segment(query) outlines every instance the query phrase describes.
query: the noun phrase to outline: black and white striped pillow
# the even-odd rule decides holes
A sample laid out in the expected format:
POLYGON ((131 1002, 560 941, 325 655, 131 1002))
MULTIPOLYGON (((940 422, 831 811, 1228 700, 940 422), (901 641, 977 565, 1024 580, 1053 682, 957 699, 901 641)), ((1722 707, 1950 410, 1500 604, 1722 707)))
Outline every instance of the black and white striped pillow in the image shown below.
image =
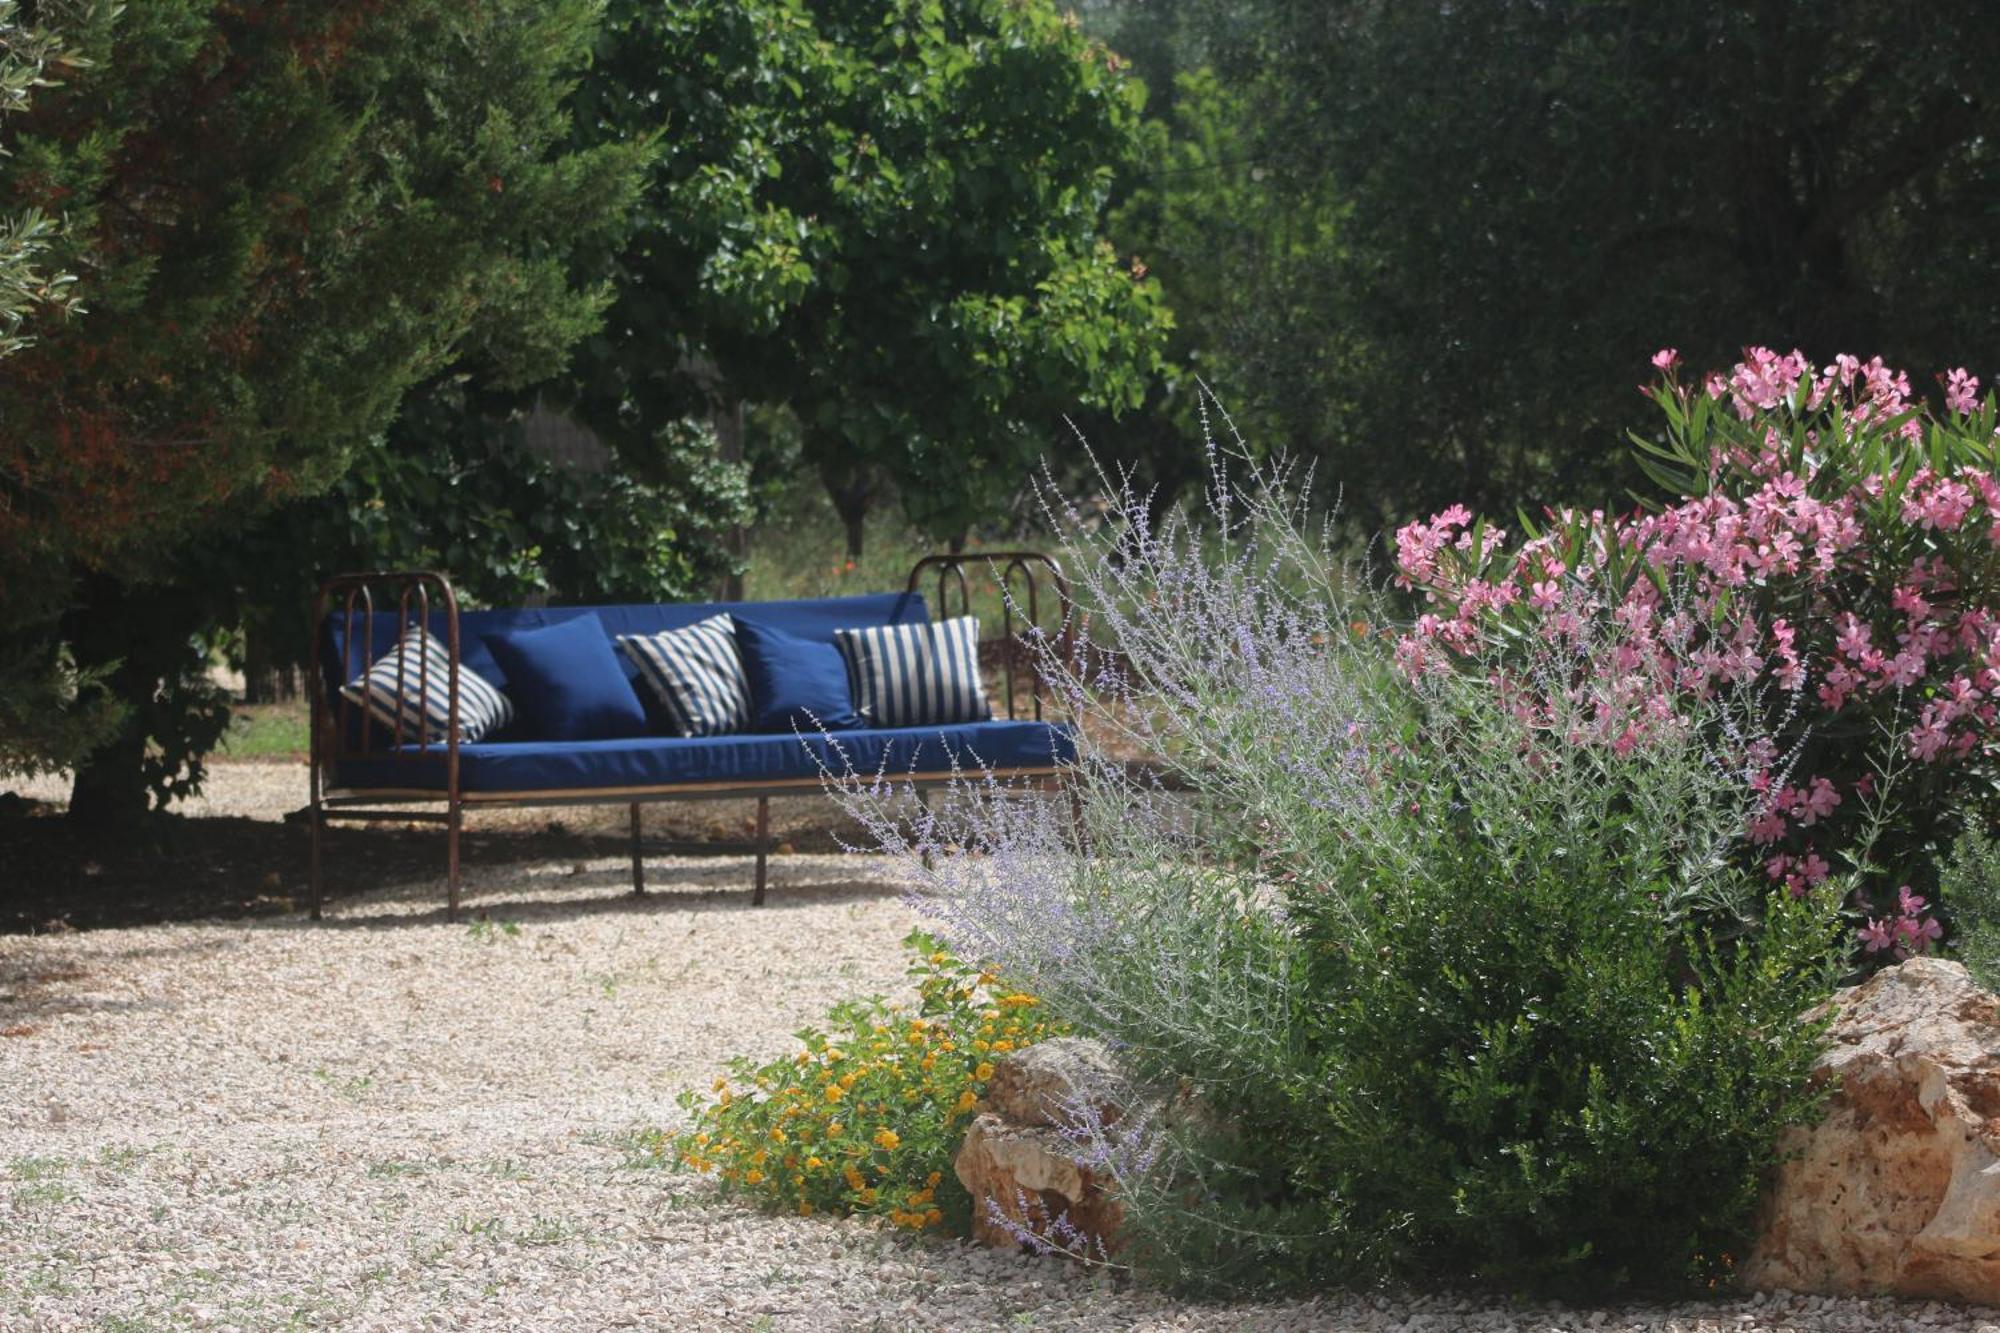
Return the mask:
MULTIPOLYGON (((403 744, 442 743, 449 727, 450 668, 446 647, 424 627, 413 625, 398 646, 341 689, 343 697, 363 707, 371 718, 393 734, 400 715, 403 744)), ((461 663, 459 675, 459 725, 461 742, 472 743, 508 724, 513 718, 513 707, 504 694, 483 677, 461 663)))
POLYGON ((880 728, 937 725, 986 720, 991 714, 978 667, 978 622, 976 617, 964 616, 938 622, 854 628, 835 630, 835 641, 846 660, 856 709, 869 724, 880 728))
POLYGON ((617 643, 639 668, 640 674, 680 735, 705 736, 741 732, 747 728, 750 716, 749 690, 735 636, 735 623, 729 614, 719 614, 684 628, 647 635, 617 635, 617 643))

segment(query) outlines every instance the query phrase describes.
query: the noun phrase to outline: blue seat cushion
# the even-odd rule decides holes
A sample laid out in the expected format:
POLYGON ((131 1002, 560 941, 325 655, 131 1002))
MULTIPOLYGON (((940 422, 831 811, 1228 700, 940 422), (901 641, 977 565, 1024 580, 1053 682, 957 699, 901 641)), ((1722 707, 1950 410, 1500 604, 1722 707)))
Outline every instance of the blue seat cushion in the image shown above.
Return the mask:
MULTIPOLYGON (((576 792, 690 785, 748 785, 816 778, 824 767, 838 774, 940 774, 953 769, 1046 769, 1072 760, 1075 754, 1074 736, 1065 724, 1028 721, 991 721, 942 727, 856 730, 830 734, 631 738, 587 741, 485 742, 460 746, 461 790, 469 794, 576 792)), ((340 761, 335 774, 338 788, 443 790, 445 780, 443 756, 435 745, 420 758, 407 746, 404 756, 381 755, 340 761)))
POLYGON ((752 710, 750 730, 764 734, 857 729, 865 724, 855 707, 844 654, 831 643, 804 639, 758 621, 740 618, 735 622, 738 645, 749 688, 752 710))
POLYGON ((584 740, 642 736, 647 730, 647 715, 596 615, 590 614, 534 629, 517 629, 485 636, 485 643, 506 676, 511 701, 523 717, 522 736, 542 740, 584 740))

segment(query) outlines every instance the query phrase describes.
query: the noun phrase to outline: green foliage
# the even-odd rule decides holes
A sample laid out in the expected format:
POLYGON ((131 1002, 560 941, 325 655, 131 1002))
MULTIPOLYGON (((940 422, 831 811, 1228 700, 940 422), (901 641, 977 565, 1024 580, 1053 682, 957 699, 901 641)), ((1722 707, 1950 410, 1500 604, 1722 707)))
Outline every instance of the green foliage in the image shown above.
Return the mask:
MULTIPOLYGON (((1561 738, 1562 716, 1545 731, 1520 725, 1484 681, 1456 680, 1422 698, 1418 738, 1396 772, 1395 799, 1371 810, 1367 828, 1300 854, 1291 866, 1309 879, 1350 886, 1337 905, 1322 893, 1291 894, 1320 1009, 1309 1017, 1323 1121, 1298 1171, 1329 1204, 1342 1258, 1412 1276, 1446 1262, 1471 1279, 1536 1290, 1666 1284, 1700 1275, 1702 1257, 1743 1250, 1764 1171, 1774 1163, 1777 1131, 1811 1114, 1805 1083, 1820 1033, 1796 1019, 1831 988, 1843 946, 1835 889, 1797 900, 1779 888, 1763 906, 1759 932, 1726 945, 1699 932, 1681 913, 1711 893, 1700 880, 1734 878, 1717 855, 1744 807, 1692 736, 1623 756, 1561 738), (1392 891, 1381 880, 1392 855, 1400 880, 1392 891)), ((1724 890, 1754 894, 1748 874, 1724 890)))
MULTIPOLYGON (((81 311, 80 297, 72 288, 74 273, 44 273, 37 262, 53 241, 58 223, 40 208, 30 207, 18 213, 0 215, 0 358, 23 348, 27 341, 21 330, 28 312, 38 309, 66 315, 81 311)), ((79 61, 65 46, 65 32, 82 32, 104 22, 113 11, 101 0, 45 5, 37 23, 22 22, 18 0, 0 0, 0 119, 28 108, 34 89, 51 86, 55 70, 79 61)))
MULTIPOLYGON (((1150 526, 1145 496, 1128 492, 1113 525, 1064 532, 1091 633, 1104 651, 1058 689, 1083 712, 1080 838, 1066 808, 972 782, 956 792, 907 864, 954 948, 1015 978, 1079 1032, 1105 1039, 1139 1089, 1123 1106, 1157 1108, 1097 1128, 1088 1151, 1116 1177, 1132 1232, 1121 1258, 1174 1284, 1221 1293, 1387 1280, 1491 1284, 1511 1291, 1558 1292, 1698 1282, 1743 1242, 1781 1131, 1815 1113, 1807 1075, 1822 1034, 1798 1018, 1832 988, 1843 949, 1838 884, 1794 897, 1728 856, 1758 798, 1745 771, 1707 738, 1754 723, 1757 700, 1720 692, 1625 744, 1625 709, 1653 710, 1616 693, 1609 639, 1556 641, 1477 669, 1410 676, 1395 665, 1382 605, 1336 556, 1281 470, 1257 468, 1214 491, 1207 515, 1150 526)), ((902 832, 867 795, 851 802, 892 855, 902 832)))
POLYGON ((801 1213, 866 1214, 912 1230, 937 1229, 964 1235, 970 1221, 970 1199, 952 1171, 952 1160, 992 1067, 992 1057, 1059 1033, 1040 1012, 1038 1001, 955 959, 921 930, 904 941, 917 956, 908 972, 920 996, 914 1010, 873 997, 840 1004, 828 1013, 829 1030, 809 1026, 795 1034, 802 1047, 794 1056, 762 1064, 738 1057, 706 1097, 688 1090, 678 1100, 690 1118, 686 1130, 659 1141, 657 1151, 696 1171, 715 1173, 723 1191, 801 1213))
POLYGON ((663 480, 644 481, 610 462, 600 466, 554 459, 527 443, 521 411, 444 383, 415 396, 399 421, 392 443, 362 452, 351 469, 323 496, 282 506, 236 535, 202 563, 207 576, 238 588, 252 629, 280 646, 279 660, 303 660, 309 638, 306 611, 320 581, 338 571, 360 568, 433 568, 447 572, 468 605, 517 605, 539 596, 561 603, 676 600, 702 591, 727 565, 718 530, 744 508, 741 473, 717 462, 708 432, 686 421, 663 435, 653 462, 663 480))
POLYGON ((358 12, 279 3, 240 13, 186 0, 156 0, 93 29, 79 49, 92 63, 6 122, 0 207, 63 205, 70 219, 49 255, 58 265, 91 271, 92 318, 35 322, 36 344, 14 357, 0 391, 7 430, 0 496, 12 541, 5 550, 143 577, 159 554, 239 503, 321 490, 391 419, 408 387, 458 361, 489 367, 501 383, 545 374, 609 299, 601 286, 572 286, 566 271, 569 238, 599 232, 630 204, 648 150, 631 144, 560 152, 570 126, 562 101, 590 40, 594 6, 586 2, 462 4, 407 0, 358 12))
MULTIPOLYGON (((1200 380, 1229 400, 1238 426, 1252 440, 1320 443, 1336 432, 1350 396, 1337 371, 1353 348, 1343 304, 1327 290, 1323 272, 1342 252, 1341 201, 1328 176, 1270 170, 1262 154, 1255 81, 1225 78, 1206 66, 1176 71, 1170 51, 1157 51, 1149 62, 1161 78, 1139 161, 1121 177, 1121 195, 1110 224, 1113 237, 1156 278, 1177 319, 1161 375, 1142 413, 1127 423, 1086 417, 1084 427, 1109 461, 1129 466, 1159 492, 1155 510, 1173 502, 1203 475, 1200 380)), ((1128 41, 1146 42, 1158 16, 1148 14, 1142 31, 1120 26, 1111 40, 1123 52, 1128 41)))
POLYGON ((601 282, 571 280, 570 252, 615 228, 637 195, 652 148, 645 140, 572 150, 566 98, 588 50, 598 8, 588 0, 504 0, 472 7, 440 0, 398 0, 361 9, 295 3, 223 8, 195 0, 155 0, 121 10, 98 8, 69 38, 65 77, 0 126, 0 216, 61 208, 66 224, 48 236, 48 267, 88 274, 90 313, 58 321, 39 309, 22 326, 35 341, 10 357, 0 396, 0 658, 51 664, 65 652, 130 708, 127 730, 100 752, 72 810, 134 808, 142 763, 158 791, 185 790, 222 725, 196 663, 205 633, 230 621, 232 585, 190 587, 223 532, 286 500, 321 493, 388 428, 409 389, 451 368, 505 387, 547 375, 610 299, 601 282))
POLYGON ((1951 952, 1963 963, 1976 981, 1989 990, 2000 990, 2000 845, 1989 829, 1975 824, 1959 835, 1941 869, 1940 894, 1950 910, 1954 927, 1950 943, 1951 952))
POLYGON ((1993 155, 2000 109, 1984 91, 2000 48, 2000 30, 1969 8, 1927 10, 1919 23, 1906 7, 1703 1, 1676 8, 1671 24, 1639 0, 1573 5, 1451 5, 1352 0, 1103 0, 1084 14, 1117 50, 1136 57, 1184 152, 1207 142, 1173 101, 1173 76, 1211 66, 1243 108, 1229 120, 1232 165, 1136 182, 1134 193, 1234 194, 1248 209, 1201 226, 1214 270, 1230 271, 1245 248, 1285 281, 1249 285, 1214 302, 1143 232, 1119 238, 1148 258, 1207 365, 1203 374, 1266 444, 1320 460, 1320 473, 1343 488, 1349 521, 1367 529, 1460 501, 1493 514, 1545 499, 1615 509, 1640 475, 1618 445, 1638 364, 1662 343, 1677 346, 1697 365, 1724 364, 1743 343, 1880 353, 1903 365, 1975 365, 2000 338, 1988 292, 2000 274, 1993 213, 2000 186, 1993 155), (1339 204, 1336 228, 1312 230, 1314 199, 1339 204), (1237 180, 1260 172, 1262 189, 1237 192, 1237 180))
POLYGON ((581 405, 593 423, 643 441, 666 420, 745 402, 789 405, 803 433, 805 463, 824 477, 855 532, 882 473, 892 475, 914 522, 936 537, 958 534, 1019 485, 1060 414, 1079 403, 1120 411, 1141 401, 1169 321, 1156 285, 1132 275, 1100 237, 1112 173, 1135 146, 1138 92, 1048 0, 877 0, 829 7, 796 0, 704 0, 671 6, 616 0, 578 103, 589 141, 617 142, 667 126, 663 161, 635 232, 613 259, 620 293, 603 340, 589 344, 576 366, 581 405))

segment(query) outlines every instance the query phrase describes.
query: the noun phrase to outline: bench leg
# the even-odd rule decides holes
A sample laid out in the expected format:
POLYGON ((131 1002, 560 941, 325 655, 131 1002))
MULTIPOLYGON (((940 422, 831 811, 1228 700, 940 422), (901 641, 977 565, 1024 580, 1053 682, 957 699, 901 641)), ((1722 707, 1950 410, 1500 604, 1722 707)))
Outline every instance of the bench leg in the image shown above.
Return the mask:
POLYGON ((760 906, 764 903, 766 894, 768 843, 768 797, 759 797, 757 806, 756 829, 755 837, 757 846, 753 898, 753 906, 760 906))
POLYGON ((633 894, 642 896, 646 894, 643 865, 642 844, 641 807, 637 801, 630 804, 631 855, 633 894))
POLYGON ((454 923, 457 919, 460 905, 461 891, 460 860, 460 837, 462 821, 462 812, 458 803, 452 800, 449 807, 447 822, 448 856, 448 901, 447 920, 454 923))
POLYGON ((322 917, 322 848, 323 826, 322 808, 315 794, 310 809, 310 843, 309 866, 310 918, 316 921, 322 917))

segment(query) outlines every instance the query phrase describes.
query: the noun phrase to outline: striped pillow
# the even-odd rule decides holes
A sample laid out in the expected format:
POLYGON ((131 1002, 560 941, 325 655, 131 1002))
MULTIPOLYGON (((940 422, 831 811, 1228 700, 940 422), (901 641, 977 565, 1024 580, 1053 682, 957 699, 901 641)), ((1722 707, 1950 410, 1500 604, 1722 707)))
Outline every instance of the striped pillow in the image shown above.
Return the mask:
POLYGON ((680 736, 706 736, 741 732, 747 728, 750 715, 749 690, 737 644, 733 617, 721 613, 685 628, 648 635, 617 635, 617 644, 632 660, 680 736))
POLYGON ((978 618, 966 615, 940 622, 836 629, 835 641, 846 660, 856 709, 870 725, 881 727, 925 726, 987 720, 991 714, 978 667, 978 618))
MULTIPOLYGON (((342 687, 342 696, 364 708, 372 719, 393 733, 400 717, 404 744, 442 743, 449 724, 450 669, 447 649, 425 626, 412 626, 399 644, 367 671, 342 687)), ((472 743, 509 724, 514 710, 506 695, 462 662, 459 673, 459 725, 461 742, 472 743)))

